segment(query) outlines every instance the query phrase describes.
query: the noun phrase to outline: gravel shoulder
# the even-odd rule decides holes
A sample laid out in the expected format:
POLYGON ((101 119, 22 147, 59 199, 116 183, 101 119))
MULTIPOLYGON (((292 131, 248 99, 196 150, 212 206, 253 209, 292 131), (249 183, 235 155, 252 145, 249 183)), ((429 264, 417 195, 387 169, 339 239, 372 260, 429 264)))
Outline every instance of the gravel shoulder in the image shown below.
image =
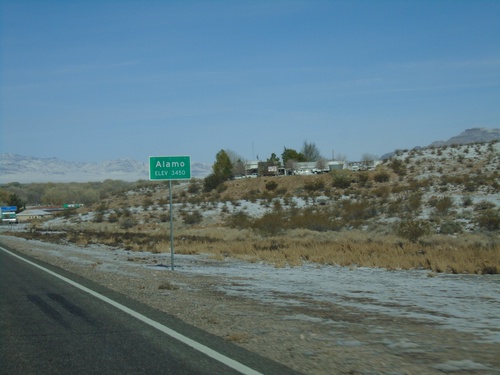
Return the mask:
MULTIPOLYGON (((280 271, 269 275, 268 268, 254 276, 238 271, 239 264, 230 260, 217 260, 198 255, 176 257, 176 271, 170 269, 169 254, 136 253, 102 246, 77 247, 73 245, 58 245, 0 235, 1 244, 79 275, 181 319, 186 322, 306 374, 500 374, 500 348, 498 318, 500 311, 498 302, 500 295, 498 277, 490 280, 491 289, 484 292, 485 308, 482 326, 461 326, 454 330, 459 312, 453 315, 453 306, 442 310, 429 307, 425 310, 421 305, 412 307, 412 313, 396 313, 404 310, 399 299, 380 301, 368 296, 364 290, 351 291, 352 298, 325 298, 320 288, 314 293, 300 291, 294 294, 279 288, 260 289, 253 288, 255 279, 261 278, 260 283, 279 284, 280 271), (488 315, 493 321, 488 328, 488 315), (231 273, 220 271, 231 268, 231 273), (375 305, 379 308, 365 308, 375 305)), ((304 283, 307 275, 296 283, 304 283)))

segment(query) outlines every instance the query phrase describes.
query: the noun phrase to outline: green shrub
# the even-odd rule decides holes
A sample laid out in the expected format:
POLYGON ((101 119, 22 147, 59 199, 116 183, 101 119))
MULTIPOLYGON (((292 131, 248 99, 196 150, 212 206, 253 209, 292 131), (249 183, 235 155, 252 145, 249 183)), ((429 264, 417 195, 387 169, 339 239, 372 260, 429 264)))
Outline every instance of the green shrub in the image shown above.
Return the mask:
POLYGON ((349 188, 351 184, 351 175, 349 171, 345 170, 335 170, 331 172, 333 179, 333 186, 336 188, 340 188, 342 189, 349 188))
POLYGON ((209 192, 215 189, 225 181, 226 179, 224 176, 217 174, 212 173, 204 179, 203 186, 203 188, 205 192, 209 192))
POLYGON ((468 207, 472 205, 473 203, 473 202, 472 198, 468 195, 464 196, 463 195, 462 202, 462 206, 464 207, 468 207))
POLYGON ((111 223, 115 223, 118 222, 118 215, 115 213, 111 213, 108 217, 108 221, 111 223))
POLYGON ((188 193, 192 194, 196 194, 200 192, 201 191, 201 187, 199 183, 197 182, 193 182, 193 181, 189 184, 188 189, 188 193))
POLYGON ((137 222, 134 218, 130 217, 125 217, 120 220, 120 228, 125 229, 129 229, 137 225, 137 222))
POLYGON ((477 203, 474 208, 475 211, 480 211, 489 210, 495 208, 495 204, 491 202, 484 200, 482 201, 477 203))
POLYGON ((427 221, 419 220, 406 220, 402 221, 396 225, 396 234, 412 242, 416 242, 419 238, 430 233, 430 225, 427 221))
POLYGON ((359 173, 358 174, 358 182, 360 186, 365 187, 367 184, 369 180, 369 176, 367 172, 361 172, 359 173))
POLYGON ((440 226, 439 233, 449 235, 457 233, 461 233, 463 230, 462 224, 458 222, 454 221, 445 221, 447 222, 443 222, 440 226))
POLYGON ((273 181, 268 181, 270 182, 266 182, 265 186, 266 190, 270 191, 274 191, 278 186, 277 182, 273 181))
POLYGON ((104 215, 103 212, 98 212, 94 215, 93 222, 98 223, 102 223, 104 219, 104 215))
POLYGON ((453 200, 450 196, 446 196, 444 197, 438 198, 435 202, 434 206, 436 210, 436 212, 440 215, 446 215, 453 206, 453 200))
POLYGON ((390 174, 384 171, 380 171, 374 175, 374 179, 375 181, 380 183, 387 182, 390 180, 390 174))
POLYGON ((414 212, 420 209, 421 208, 422 200, 422 193, 420 192, 416 192, 414 193, 413 193, 408 197, 407 202, 409 210, 414 212))
POLYGON ((202 221, 203 217, 199 211, 197 210, 194 211, 182 214, 182 216, 185 224, 190 225, 192 225, 200 223, 202 221))
POLYGON ((226 225, 232 228, 242 229, 250 227, 251 223, 251 219, 249 215, 245 213, 240 211, 235 213, 228 217, 226 221, 226 225))
POLYGON ((497 210, 489 209, 488 209, 483 211, 476 221, 479 227, 483 229, 485 229, 489 231, 495 231, 500 229, 500 214, 497 210))
POLYGON ((259 218, 254 220, 252 224, 252 228, 262 233, 262 234, 271 236, 280 234, 285 228, 286 223, 287 219, 282 213, 268 213, 259 218))
POLYGON ((389 166, 396 174, 401 175, 405 175, 406 173, 406 168, 403 161, 399 159, 393 159, 389 164, 389 166))
POLYGON ((323 191, 325 188, 325 184, 323 180, 312 180, 314 181, 309 181, 304 184, 304 190, 311 192, 323 191))
POLYGON ((300 214, 291 216, 289 222, 289 227, 295 229, 299 228, 312 230, 320 232, 332 230, 333 228, 331 217, 327 212, 322 211, 318 211, 309 207, 308 209, 303 210, 300 214))
POLYGON ((360 222, 371 218, 376 215, 377 211, 375 207, 367 200, 354 201, 348 200, 344 200, 342 203, 342 216, 345 221, 356 225, 361 224, 360 222))

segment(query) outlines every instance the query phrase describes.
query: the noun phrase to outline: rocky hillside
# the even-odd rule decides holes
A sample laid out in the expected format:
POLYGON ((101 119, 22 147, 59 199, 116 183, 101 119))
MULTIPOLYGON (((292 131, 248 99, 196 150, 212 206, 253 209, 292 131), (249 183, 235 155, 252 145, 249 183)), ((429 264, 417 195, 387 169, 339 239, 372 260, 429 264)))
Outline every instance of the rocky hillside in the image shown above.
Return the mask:
MULTIPOLYGON (((200 179, 175 185, 174 198, 176 225, 187 227, 233 226, 251 228, 268 232, 302 228, 323 232, 357 228, 369 231, 392 233, 400 229, 403 236, 413 239, 427 233, 455 234, 460 233, 498 232, 500 225, 500 141, 486 143, 450 146, 401 151, 372 171, 356 172, 345 170, 320 175, 267 177, 228 181, 212 192, 203 192, 203 184, 200 179)), ((107 210, 101 218, 105 221, 109 214, 117 221, 116 214, 123 211, 122 207, 129 207, 134 214, 133 222, 144 226, 155 225, 164 221, 167 194, 165 185, 153 184, 106 201, 107 210)), ((91 213, 96 208, 88 208, 91 213)))

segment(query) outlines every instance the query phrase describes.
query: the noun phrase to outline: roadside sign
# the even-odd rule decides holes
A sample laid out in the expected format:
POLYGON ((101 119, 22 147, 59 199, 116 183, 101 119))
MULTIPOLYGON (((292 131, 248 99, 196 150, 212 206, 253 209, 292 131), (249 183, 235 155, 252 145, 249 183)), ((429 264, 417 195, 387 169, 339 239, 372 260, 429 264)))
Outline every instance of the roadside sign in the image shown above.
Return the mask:
POLYGON ((191 178, 191 167, 190 156, 151 156, 149 159, 149 173, 150 171, 149 180, 186 180, 191 178))
POLYGON ((1 206, 1 211, 6 211, 10 212, 17 211, 17 206, 1 206))
POLYGON ((171 262, 171 269, 174 270, 174 236, 173 215, 172 192, 172 180, 187 180, 191 178, 191 167, 190 156, 149 156, 149 164, 150 180, 168 180, 169 186, 170 223, 170 240, 171 262))

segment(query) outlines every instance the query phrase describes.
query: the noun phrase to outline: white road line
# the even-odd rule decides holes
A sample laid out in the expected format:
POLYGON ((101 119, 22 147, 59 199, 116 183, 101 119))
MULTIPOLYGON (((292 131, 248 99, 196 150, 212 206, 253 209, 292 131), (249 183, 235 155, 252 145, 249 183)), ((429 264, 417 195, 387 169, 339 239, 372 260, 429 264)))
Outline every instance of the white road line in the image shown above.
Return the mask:
POLYGON ((162 332, 212 358, 241 373, 247 375, 264 375, 212 349, 189 338, 131 309, 74 281, 63 276, 26 259, 0 246, 1 250, 55 277, 107 303, 162 332))

